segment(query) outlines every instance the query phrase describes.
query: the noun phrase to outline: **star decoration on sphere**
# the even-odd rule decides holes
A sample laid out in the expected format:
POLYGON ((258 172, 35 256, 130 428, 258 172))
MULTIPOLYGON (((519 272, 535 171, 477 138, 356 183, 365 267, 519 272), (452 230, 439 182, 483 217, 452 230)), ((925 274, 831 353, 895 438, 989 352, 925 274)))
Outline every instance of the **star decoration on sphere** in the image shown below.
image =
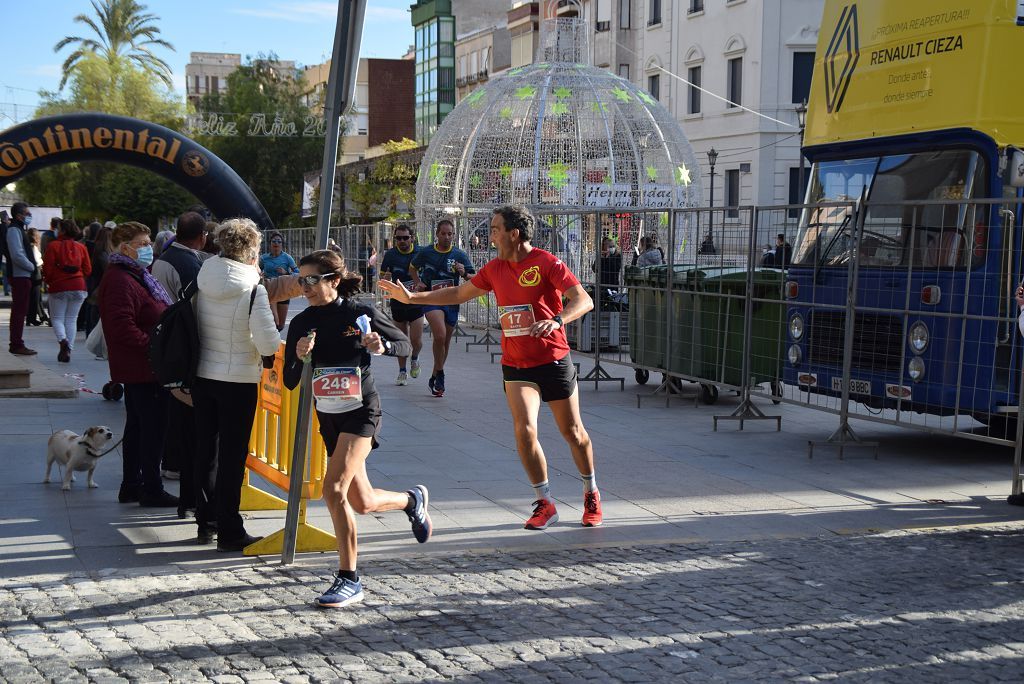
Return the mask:
POLYGON ((518 99, 522 100, 526 100, 534 98, 536 94, 536 88, 533 86, 524 86, 517 89, 515 95, 518 99))
POLYGON ((506 179, 510 179, 512 175, 513 169, 511 165, 505 165, 501 166, 499 170, 502 177, 506 179))
POLYGON ((621 102, 626 103, 630 102, 632 99, 627 91, 617 86, 611 90, 613 96, 620 100, 621 102))
POLYGON ((552 104, 551 108, 551 112, 556 115, 563 115, 569 113, 569 107, 567 103, 561 102, 557 102, 552 104))
POLYGON ((646 168, 646 173, 649 180, 653 182, 658 180, 658 169, 652 165, 648 165, 646 168))
POLYGON ((483 176, 478 172, 472 175, 469 180, 470 186, 474 188, 479 188, 483 183, 483 176))
POLYGON ((508 119, 512 118, 513 109, 509 106, 504 106, 499 112, 500 118, 508 119))
POLYGON ((658 101, 653 98, 647 92, 640 90, 637 94, 639 98, 640 98, 649 105, 655 105, 658 101))
POLYGON ((439 186, 443 183, 446 174, 445 167, 438 162, 432 162, 430 169, 430 174, 432 181, 435 186, 439 186))
POLYGON ((675 168, 675 180, 678 185, 688 186, 692 181, 690 170, 684 164, 675 168))
POLYGON ((564 100, 569 99, 572 95, 571 91, 568 87, 561 86, 554 90, 553 93, 555 98, 560 100, 564 100))
POLYGON ((485 90, 477 89, 464 99, 475 108, 479 106, 479 101, 485 96, 485 90))
POLYGON ((549 180, 552 187, 557 190, 560 190, 568 184, 569 177, 568 172, 569 168, 565 163, 558 162, 551 166, 547 174, 549 180))

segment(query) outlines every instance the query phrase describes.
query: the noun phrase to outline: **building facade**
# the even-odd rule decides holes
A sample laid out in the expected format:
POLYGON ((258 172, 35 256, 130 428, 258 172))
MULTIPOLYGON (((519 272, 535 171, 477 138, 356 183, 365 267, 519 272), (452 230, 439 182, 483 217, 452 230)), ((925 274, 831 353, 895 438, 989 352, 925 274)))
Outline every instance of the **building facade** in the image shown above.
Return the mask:
POLYGON ((455 44, 456 68, 456 102, 460 101, 478 87, 493 77, 507 70, 511 65, 511 44, 509 31, 502 21, 501 25, 485 27, 458 37, 455 44))
POLYGON ((670 109, 681 124, 703 168, 706 203, 711 201, 712 186, 707 152, 713 148, 718 153, 714 181, 715 206, 796 203, 802 199, 800 161, 800 134, 796 109, 808 96, 824 0, 544 0, 540 2, 514 2, 506 17, 511 37, 512 68, 538 59, 539 24, 545 17, 582 15, 586 23, 592 64, 614 72, 646 90, 670 109))
POLYGON ((188 100, 193 104, 197 104, 202 97, 209 94, 227 92, 227 77, 241 65, 241 54, 228 53, 190 52, 190 60, 185 69, 186 79, 186 92, 188 100))
MULTIPOLYGON (((190 52, 190 61, 186 66, 186 94, 190 103, 197 105, 203 96, 210 94, 225 94, 228 89, 228 77, 241 66, 241 54, 229 53, 190 52)), ((275 60, 266 63, 280 79, 296 78, 296 63, 292 61, 275 60)))
MULTIPOLYGON (((373 153, 373 148, 391 140, 412 139, 415 133, 414 61, 406 59, 364 59, 359 60, 354 98, 349 110, 339 152, 339 165, 362 160, 373 153)), ((322 116, 331 61, 307 67, 303 73, 308 106, 322 116)))
MULTIPOLYGON (((416 141, 423 145, 427 144, 447 114, 451 112, 457 101, 457 84, 456 41, 462 36, 471 37, 480 33, 481 46, 475 48, 477 54, 477 81, 481 72, 479 52, 489 40, 492 45, 492 55, 488 60, 493 60, 495 39, 498 44, 497 50, 503 51, 503 36, 486 38, 489 28, 499 35, 505 31, 508 0, 418 0, 411 8, 411 21, 415 31, 415 121, 416 141)), ((467 61, 466 79, 469 73, 469 62, 467 61)), ((465 54, 471 55, 468 47, 465 54)))

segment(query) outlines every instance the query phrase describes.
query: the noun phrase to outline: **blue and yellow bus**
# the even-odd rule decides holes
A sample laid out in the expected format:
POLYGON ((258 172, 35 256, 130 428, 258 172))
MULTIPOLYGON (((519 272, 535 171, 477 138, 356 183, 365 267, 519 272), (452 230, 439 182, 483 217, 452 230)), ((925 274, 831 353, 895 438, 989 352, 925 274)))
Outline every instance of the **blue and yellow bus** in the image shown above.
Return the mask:
POLYGON ((784 382, 805 392, 836 396, 841 395, 850 262, 856 254, 855 308, 850 387, 850 398, 867 405, 938 415, 965 414, 991 424, 1017 407, 1020 376, 1020 337, 1016 332, 1015 290, 1021 278, 1020 189, 1024 165, 1024 90, 1017 65, 1024 45, 1023 3, 1012 0, 863 0, 827 1, 822 21, 803 150, 811 165, 806 196, 785 289, 787 305, 784 382))

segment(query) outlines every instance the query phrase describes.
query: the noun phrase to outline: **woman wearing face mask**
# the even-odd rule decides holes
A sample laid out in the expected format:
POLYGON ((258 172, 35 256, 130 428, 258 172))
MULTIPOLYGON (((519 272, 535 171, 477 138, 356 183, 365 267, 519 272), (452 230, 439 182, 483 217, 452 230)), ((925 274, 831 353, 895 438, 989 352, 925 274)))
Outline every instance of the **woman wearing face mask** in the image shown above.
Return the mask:
POLYGON ((408 356, 412 345, 391 319, 377 310, 372 303, 354 301, 351 296, 360 290, 361 277, 346 270, 341 255, 331 250, 319 250, 301 258, 299 278, 309 305, 291 321, 285 352, 283 384, 295 389, 302 375, 304 357, 309 357, 313 367, 313 395, 320 428, 330 459, 324 478, 323 497, 330 513, 338 544, 339 568, 327 590, 316 601, 317 607, 340 608, 363 599, 362 586, 356 571, 357 549, 356 512, 362 514, 404 510, 410 521, 417 542, 426 542, 431 534, 431 521, 427 512, 428 491, 420 484, 403 493, 374 488, 367 477, 366 460, 376 446, 382 412, 370 367, 370 355, 408 356))
POLYGON ((176 507, 179 499, 163 489, 160 466, 168 394, 157 382, 148 361, 149 334, 172 299, 146 269, 154 261, 149 228, 137 222, 128 222, 116 226, 111 235, 112 251, 99 290, 100 317, 107 347, 111 381, 124 384, 126 420, 122 450, 123 476, 118 498, 121 503, 138 502, 141 506, 176 507))

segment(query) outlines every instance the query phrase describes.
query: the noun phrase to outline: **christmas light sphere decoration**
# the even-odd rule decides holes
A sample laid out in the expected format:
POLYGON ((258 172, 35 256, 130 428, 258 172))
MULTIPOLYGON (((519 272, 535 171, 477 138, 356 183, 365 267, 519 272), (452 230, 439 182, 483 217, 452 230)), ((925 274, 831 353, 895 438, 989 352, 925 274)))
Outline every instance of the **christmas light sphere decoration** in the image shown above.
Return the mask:
POLYGON ((444 120, 428 146, 416 185, 416 212, 421 228, 428 230, 442 216, 461 217, 472 230, 498 205, 525 204, 536 216, 597 213, 662 214, 655 224, 667 225, 666 210, 699 206, 702 195, 695 155, 682 129, 669 110, 647 92, 614 73, 586 64, 586 27, 581 19, 560 17, 543 22, 544 61, 511 70, 492 79, 465 97, 444 120))

